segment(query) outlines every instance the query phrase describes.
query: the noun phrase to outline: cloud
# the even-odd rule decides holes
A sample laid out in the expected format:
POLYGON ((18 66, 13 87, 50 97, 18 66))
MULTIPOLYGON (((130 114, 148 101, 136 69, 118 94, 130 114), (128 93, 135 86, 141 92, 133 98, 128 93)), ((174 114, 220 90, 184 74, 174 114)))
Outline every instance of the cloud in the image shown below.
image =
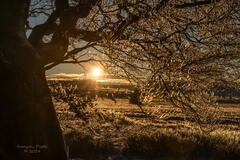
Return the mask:
POLYGON ((54 74, 48 75, 46 76, 47 80, 75 80, 84 79, 86 78, 84 74, 76 74, 62 73, 57 73, 59 74, 54 74))

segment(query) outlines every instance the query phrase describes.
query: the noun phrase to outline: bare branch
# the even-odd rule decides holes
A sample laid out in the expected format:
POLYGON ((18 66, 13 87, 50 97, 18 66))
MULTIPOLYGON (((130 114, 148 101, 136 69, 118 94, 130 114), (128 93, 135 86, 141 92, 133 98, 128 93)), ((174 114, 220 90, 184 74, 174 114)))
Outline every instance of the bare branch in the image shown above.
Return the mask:
POLYGON ((90 31, 79 29, 71 29, 68 33, 69 36, 74 38, 78 38, 88 42, 95 42, 103 39, 101 38, 103 37, 102 34, 104 34, 99 31, 90 31))

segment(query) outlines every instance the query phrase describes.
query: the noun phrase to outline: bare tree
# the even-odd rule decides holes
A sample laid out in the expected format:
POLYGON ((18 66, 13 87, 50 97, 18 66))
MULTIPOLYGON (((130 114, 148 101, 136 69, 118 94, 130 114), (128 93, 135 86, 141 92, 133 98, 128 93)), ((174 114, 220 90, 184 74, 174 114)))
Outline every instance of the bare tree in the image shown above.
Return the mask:
MULTIPOLYGON (((239 25, 240 9, 239 1, 230 1, 138 1, 125 1, 122 5, 120 11, 115 16, 109 24, 113 23, 114 33, 110 32, 112 36, 102 43, 97 43, 103 48, 95 48, 105 56, 101 59, 104 66, 114 72, 120 73, 125 77, 138 83, 143 89, 142 97, 143 101, 150 100, 154 97, 170 102, 174 106, 182 109, 188 115, 192 115, 197 122, 205 123, 213 121, 216 116, 218 106, 214 94, 216 88, 220 87, 231 87, 239 90, 239 55, 239 33, 240 29, 239 25), (119 19, 120 23, 116 25, 115 20, 119 19)), ((105 9, 106 14, 108 9, 105 9)))
MULTIPOLYGON (((59 0, 52 1, 41 0, 5 0, 1 3, 0 16, 1 20, 0 31, 0 42, 1 88, 1 98, 0 102, 2 107, 1 116, 0 151, 0 159, 33 159, 34 155, 40 159, 66 159, 66 155, 60 127, 58 123, 45 78, 45 71, 61 63, 76 63, 81 65, 86 62, 93 61, 98 61, 110 71, 134 81, 144 88, 144 95, 153 95, 169 101, 174 105, 189 111, 195 112, 203 106, 210 105, 215 100, 209 96, 209 89, 216 85, 231 85, 239 88, 239 4, 238 0, 225 1, 221 0, 190 0, 186 1, 164 0, 59 0), (39 153, 24 152, 24 146, 47 145, 48 149, 41 149, 39 153), (29 22, 31 18, 39 18, 46 17, 42 24, 32 26, 29 22), (96 53, 88 52, 90 48, 94 49, 96 53), (26 32, 30 34, 26 38, 26 32)), ((201 119, 201 115, 197 113, 197 119, 201 119)))

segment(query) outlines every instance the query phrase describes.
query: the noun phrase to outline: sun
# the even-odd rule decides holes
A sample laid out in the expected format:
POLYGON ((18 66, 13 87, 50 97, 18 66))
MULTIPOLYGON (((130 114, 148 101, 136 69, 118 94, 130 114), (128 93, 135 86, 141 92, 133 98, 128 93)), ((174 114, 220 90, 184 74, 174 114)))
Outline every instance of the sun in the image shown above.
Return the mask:
POLYGON ((96 67, 96 68, 93 69, 92 74, 93 76, 97 77, 102 75, 102 70, 101 69, 96 67))

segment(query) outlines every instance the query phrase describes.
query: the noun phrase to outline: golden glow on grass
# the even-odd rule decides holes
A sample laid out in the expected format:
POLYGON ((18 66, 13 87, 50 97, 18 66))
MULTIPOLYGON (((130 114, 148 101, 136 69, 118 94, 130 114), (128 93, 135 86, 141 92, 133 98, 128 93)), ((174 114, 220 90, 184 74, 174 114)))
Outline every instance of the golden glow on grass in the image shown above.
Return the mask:
POLYGON ((102 74, 102 70, 99 68, 97 67, 92 70, 92 75, 95 77, 101 76, 102 74))

